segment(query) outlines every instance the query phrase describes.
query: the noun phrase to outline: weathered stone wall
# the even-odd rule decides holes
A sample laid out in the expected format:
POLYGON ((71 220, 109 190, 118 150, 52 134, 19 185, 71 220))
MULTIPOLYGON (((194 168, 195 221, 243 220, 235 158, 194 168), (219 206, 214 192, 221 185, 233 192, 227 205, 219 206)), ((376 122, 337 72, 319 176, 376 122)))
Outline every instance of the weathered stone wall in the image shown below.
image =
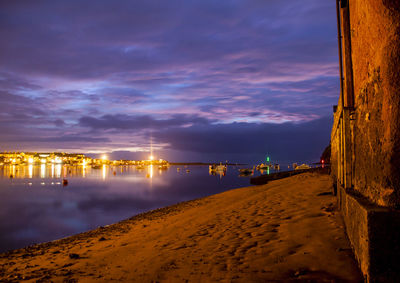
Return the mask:
POLYGON ((353 188, 376 204, 391 207, 400 207, 400 0, 394 0, 369 0, 360 1, 349 1, 351 41, 351 49, 353 69, 355 108, 355 116, 353 136, 354 143, 353 150, 353 188))
POLYGON ((342 0, 340 11, 343 57, 343 96, 339 101, 334 117, 331 139, 331 154, 332 178, 337 185, 338 201, 344 220, 346 231, 361 269, 367 282, 400 282, 400 262, 398 258, 400 251, 400 0, 342 0))
POLYGON ((342 110, 341 106, 341 101, 339 98, 339 103, 338 103, 336 111, 334 114, 334 118, 331 136, 331 155, 330 159, 331 169, 331 174, 333 181, 334 185, 334 189, 336 189, 336 183, 338 182, 339 176, 339 164, 340 160, 339 156, 340 132, 339 125, 340 121, 339 120, 339 115, 342 110))

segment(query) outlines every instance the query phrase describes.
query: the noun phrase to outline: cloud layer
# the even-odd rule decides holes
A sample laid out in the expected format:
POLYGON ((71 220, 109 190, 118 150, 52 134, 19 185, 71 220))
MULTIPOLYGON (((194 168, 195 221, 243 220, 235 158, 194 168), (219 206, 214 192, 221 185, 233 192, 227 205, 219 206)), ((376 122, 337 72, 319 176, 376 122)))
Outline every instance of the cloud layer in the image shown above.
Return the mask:
POLYGON ((20 150, 117 151, 147 151, 151 144, 161 153, 180 150, 213 155, 217 147, 212 148, 209 138, 225 140, 223 150, 235 153, 248 151, 253 154, 260 154, 266 150, 262 147, 240 147, 242 135, 254 141, 267 139, 269 150, 283 156, 286 146, 303 146, 305 152, 323 150, 321 142, 315 144, 307 142, 308 126, 314 127, 313 120, 321 131, 313 132, 315 139, 328 144, 330 121, 326 117, 331 115, 331 105, 336 103, 338 92, 335 9, 333 2, 311 0, 306 2, 290 1, 187 1, 92 1, 4 1, 0 3, 0 34, 2 41, 0 48, 0 132, 0 150, 20 150), (293 144, 281 141, 293 138, 293 144))

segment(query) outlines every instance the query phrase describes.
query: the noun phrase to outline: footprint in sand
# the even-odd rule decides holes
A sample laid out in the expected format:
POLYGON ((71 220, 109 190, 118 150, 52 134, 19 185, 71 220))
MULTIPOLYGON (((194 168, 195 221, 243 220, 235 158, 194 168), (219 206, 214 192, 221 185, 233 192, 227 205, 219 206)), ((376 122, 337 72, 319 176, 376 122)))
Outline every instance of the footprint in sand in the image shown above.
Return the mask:
POLYGON ((258 246, 258 242, 256 241, 254 242, 252 242, 244 245, 240 248, 240 252, 243 253, 247 253, 249 250, 258 246))
POLYGON ((264 224, 257 222, 252 226, 250 227, 255 228, 262 226, 264 224))

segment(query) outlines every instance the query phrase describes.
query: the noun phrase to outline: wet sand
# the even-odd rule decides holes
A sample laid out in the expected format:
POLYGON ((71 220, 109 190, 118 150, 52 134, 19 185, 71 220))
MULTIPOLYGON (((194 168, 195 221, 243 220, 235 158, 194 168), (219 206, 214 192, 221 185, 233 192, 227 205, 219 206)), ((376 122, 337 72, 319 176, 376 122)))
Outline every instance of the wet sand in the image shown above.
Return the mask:
POLYGON ((0 281, 19 281, 24 280, 49 282, 133 281, 142 282, 162 281, 173 282, 264 282, 269 281, 358 282, 362 279, 351 251, 349 243, 345 235, 342 220, 336 209, 336 199, 330 194, 331 182, 329 176, 316 173, 307 173, 288 178, 274 181, 265 185, 242 188, 152 211, 115 224, 60 240, 0 254, 0 281))

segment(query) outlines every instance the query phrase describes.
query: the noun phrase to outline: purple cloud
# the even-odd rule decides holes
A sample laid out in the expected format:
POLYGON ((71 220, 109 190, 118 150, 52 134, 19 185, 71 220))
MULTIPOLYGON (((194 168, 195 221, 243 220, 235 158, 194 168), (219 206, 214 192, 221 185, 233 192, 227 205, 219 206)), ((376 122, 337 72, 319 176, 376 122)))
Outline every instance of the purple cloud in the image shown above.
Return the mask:
POLYGON ((194 124, 199 125, 203 124, 207 124, 210 122, 206 119, 195 116, 182 115, 178 114, 174 115, 170 118, 166 119, 155 119, 152 117, 147 115, 145 116, 131 116, 119 114, 120 115, 105 115, 99 118, 90 117, 86 116, 80 118, 79 121, 80 125, 84 127, 88 127, 94 129, 108 129, 131 130, 154 129, 163 129, 171 127, 185 126, 189 125, 191 126, 194 124))
MULTIPOLYGON (((185 150, 162 130, 198 134, 194 129, 212 132, 216 129, 234 128, 239 132, 252 128, 248 135, 259 135, 258 131, 274 131, 278 126, 295 132, 298 127, 287 126, 323 121, 330 126, 325 117, 331 114, 331 105, 336 103, 339 90, 336 42, 335 3, 313 0, 306 3, 295 1, 204 1, 121 1, 114 3, 107 1, 73 1, 59 2, 44 0, 34 3, 27 1, 1 1, 0 6, 0 34, 2 41, 0 48, 0 111, 1 131, 0 146, 10 151, 17 147, 58 149, 103 150, 133 150, 146 148, 148 144, 147 136, 150 129, 157 135, 160 149, 173 145, 185 150)), ((325 140, 329 135, 325 131, 314 133, 325 140)), ((276 135, 284 135, 277 130, 276 135)), ((295 137, 301 140, 300 134, 295 137)))

